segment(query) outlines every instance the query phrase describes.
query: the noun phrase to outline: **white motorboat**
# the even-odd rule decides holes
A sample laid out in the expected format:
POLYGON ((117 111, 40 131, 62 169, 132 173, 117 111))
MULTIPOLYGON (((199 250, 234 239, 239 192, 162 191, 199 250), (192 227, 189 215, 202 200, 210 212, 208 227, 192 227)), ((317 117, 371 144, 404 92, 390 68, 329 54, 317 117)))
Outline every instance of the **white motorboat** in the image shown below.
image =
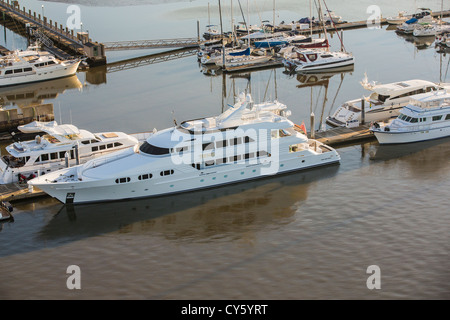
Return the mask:
POLYGON ((182 122, 179 126, 165 129, 151 135, 138 151, 129 150, 116 154, 92 160, 82 165, 60 170, 34 179, 28 182, 30 186, 36 187, 64 203, 80 204, 84 203, 159 196, 208 188, 281 174, 340 162, 340 157, 336 150, 315 140, 308 139, 303 130, 287 118, 290 114, 285 105, 277 101, 255 104, 250 95, 241 94, 235 104, 218 116, 182 122))
POLYGON ((247 29, 247 24, 243 22, 238 22, 238 23, 235 27, 235 32, 238 36, 246 34, 246 35, 261 31, 262 28, 260 26, 256 25, 249 25, 247 29))
POLYGON ((56 170, 64 168, 67 165, 74 165, 78 163, 83 163, 89 160, 112 152, 134 147, 138 145, 139 140, 144 140, 146 136, 131 135, 120 132, 108 132, 92 133, 86 130, 78 129, 75 125, 65 124, 58 125, 56 121, 48 122, 40 122, 36 121, 25 125, 17 127, 21 132, 31 134, 36 133, 35 140, 14 142, 6 147, 7 154, 0 157, 0 184, 7 184, 21 181, 25 181, 35 176, 43 175, 56 170))
POLYGON ((218 26, 210 24, 205 27, 205 32, 204 30, 203 37, 207 40, 212 40, 217 38, 221 36, 221 33, 218 26))
POLYGON ((426 24, 418 25, 413 31, 413 35, 416 37, 421 37, 434 36, 442 34, 448 32, 450 32, 450 25, 448 24, 440 24, 437 23, 433 24, 426 24))
POLYGON ((326 118, 326 123, 332 126, 337 127, 345 126, 356 121, 358 124, 362 119, 362 103, 364 103, 364 121, 370 122, 377 121, 382 121, 390 118, 397 117, 401 109, 409 102, 411 97, 419 94, 446 89, 450 89, 450 83, 438 84, 429 81, 417 79, 390 83, 385 84, 369 83, 366 77, 361 83, 363 87, 371 92, 370 96, 352 100, 346 102, 335 111, 334 114, 326 118))
POLYGON ((413 98, 407 106, 403 107, 397 118, 387 123, 380 124, 375 122, 370 129, 374 134, 380 144, 395 144, 416 142, 442 138, 450 136, 450 95, 445 89, 431 94, 422 94, 413 98))
POLYGON ((341 16, 336 15, 334 11, 329 11, 323 15, 323 22, 324 20, 325 24, 329 24, 333 23, 335 24, 342 23, 343 21, 341 16))
POLYGON ((354 65, 355 59, 351 53, 339 51, 333 52, 316 48, 306 49, 293 48, 290 54, 286 54, 283 59, 283 63, 287 71, 302 73, 306 73, 311 72, 316 73, 322 71, 338 70, 342 68, 346 69, 349 66, 354 65))
POLYGON ((412 15, 408 15, 405 11, 400 11, 397 16, 393 17, 388 17, 386 20, 388 24, 393 25, 400 25, 404 23, 412 18, 412 15))
POLYGON ((39 46, 30 46, 24 51, 17 50, 12 53, 0 58, 0 87, 49 80, 70 76, 75 74, 81 61, 77 59, 71 60, 62 60, 58 59, 53 55, 48 52, 39 50, 39 46))
POLYGON ((419 8, 420 12, 418 13, 413 14, 411 18, 407 20, 403 23, 402 24, 397 26, 396 32, 403 34, 412 34, 417 26, 435 23, 437 21, 433 18, 431 10, 427 8, 419 8))

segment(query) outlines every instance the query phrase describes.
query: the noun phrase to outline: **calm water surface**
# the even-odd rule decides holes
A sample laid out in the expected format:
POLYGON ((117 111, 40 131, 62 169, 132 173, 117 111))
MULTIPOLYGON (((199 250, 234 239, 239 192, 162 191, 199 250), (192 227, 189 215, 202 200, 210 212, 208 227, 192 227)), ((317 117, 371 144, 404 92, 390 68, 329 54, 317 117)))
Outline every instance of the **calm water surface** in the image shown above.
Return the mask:
MULTIPOLYGON (((430 142, 391 147, 379 146, 376 140, 337 148, 342 158, 341 164, 288 175, 204 191, 161 198, 67 207, 49 197, 15 204, 13 223, 0 224, 0 266, 9 273, 0 283, 0 299, 388 299, 450 299, 450 217, 448 213, 448 201, 450 182, 450 138, 430 142), (78 265, 82 272, 82 290, 68 290, 66 269, 68 265, 78 265), (366 269, 372 265, 380 266, 381 273, 381 290, 368 290, 366 269)), ((432 39, 418 39, 399 36, 385 26, 375 30, 361 29, 344 32, 345 47, 357 57, 354 70, 345 73, 326 75, 325 85, 305 86, 305 78, 288 75, 281 68, 260 71, 233 77, 203 75, 194 54, 164 62, 149 63, 148 57, 137 68, 121 64, 79 73, 76 80, 59 83, 57 96, 52 99, 42 99, 42 103, 53 103, 56 120, 96 132, 114 130, 130 133, 172 127, 174 117, 179 120, 216 115, 233 102, 233 94, 250 88, 256 101, 276 98, 289 106, 294 122, 305 121, 308 128, 311 111, 316 115, 316 129, 320 128, 324 119, 345 101, 367 94, 359 83, 367 72, 370 81, 389 82, 416 78, 448 82, 449 55, 436 53, 432 39)), ((66 9, 69 3, 80 3, 84 26, 95 40, 102 41, 188 37, 196 37, 198 19, 202 30, 208 19, 208 1, 128 1, 124 7, 120 1, 94 6, 88 1, 48 2, 50 1, 21 1, 21 5, 40 12, 43 3, 46 15, 60 21, 67 19, 66 9)), ((327 6, 348 21, 367 19, 368 5, 379 4, 385 16, 420 6, 440 10, 440 1, 399 1, 392 5, 387 1, 329 1, 327 6)), ((302 5, 297 1, 277 1, 277 19, 292 20, 307 16, 309 12, 307 1, 302 5)), ((272 1, 250 1, 250 8, 257 6, 261 8, 250 13, 250 21, 272 19, 272 1)), ((0 44, 10 48, 24 48, 27 40, 5 29, 0 44)), ((148 50, 108 54, 108 62, 115 62, 152 53, 148 50)), ((331 40, 335 49, 339 49, 339 39, 335 33, 331 40)), ((35 92, 44 92, 49 87, 37 86, 35 92)), ((19 105, 27 105, 28 101, 15 101, 19 105)), ((210 13, 210 19, 218 19, 217 14, 210 13)))

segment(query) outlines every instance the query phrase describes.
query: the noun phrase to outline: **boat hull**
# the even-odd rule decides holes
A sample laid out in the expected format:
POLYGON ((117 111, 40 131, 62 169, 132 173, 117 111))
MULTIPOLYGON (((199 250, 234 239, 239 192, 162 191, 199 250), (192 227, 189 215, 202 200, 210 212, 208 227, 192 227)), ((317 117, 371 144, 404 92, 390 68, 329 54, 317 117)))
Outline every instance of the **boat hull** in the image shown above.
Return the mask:
POLYGON ((381 144, 395 144, 412 143, 417 142, 437 139, 446 137, 450 136, 450 126, 446 127, 442 127, 433 129, 412 131, 406 132, 396 132, 390 131, 372 130, 380 145, 381 144))
POLYGON ((270 174, 264 173, 272 164, 269 162, 258 165, 244 165, 230 169, 213 172, 207 172, 186 174, 181 178, 176 178, 176 173, 173 179, 167 180, 160 182, 156 179, 154 181, 148 180, 133 183, 117 184, 104 180, 92 182, 88 181, 55 185, 51 183, 42 183, 31 181, 30 184, 42 190, 51 196, 64 203, 80 204, 87 203, 141 198, 154 197, 187 192, 203 189, 212 188, 257 179, 273 177, 290 172, 309 169, 311 168, 339 163, 340 159, 339 155, 335 150, 330 148, 332 150, 319 155, 307 157, 301 159, 297 157, 278 163, 278 170, 270 174))
POLYGON ((340 61, 326 62, 322 63, 310 64, 305 64, 299 65, 295 68, 295 72, 300 73, 305 73, 312 72, 316 73, 322 71, 328 71, 332 70, 337 71, 342 69, 343 70, 354 64, 354 58, 350 58, 340 61))

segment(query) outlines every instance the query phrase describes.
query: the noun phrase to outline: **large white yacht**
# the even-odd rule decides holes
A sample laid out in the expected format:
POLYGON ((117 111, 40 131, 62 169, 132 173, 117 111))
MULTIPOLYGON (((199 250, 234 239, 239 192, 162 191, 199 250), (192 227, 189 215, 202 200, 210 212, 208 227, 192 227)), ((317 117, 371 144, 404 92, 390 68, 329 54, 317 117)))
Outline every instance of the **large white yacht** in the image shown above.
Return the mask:
POLYGON ((402 108, 401 112, 397 118, 386 123, 373 123, 371 129, 380 144, 388 144, 409 143, 442 138, 450 136, 450 94, 444 90, 430 94, 424 94, 418 95, 412 99, 408 105, 402 108))
POLYGON ((64 203, 72 203, 76 204, 156 196, 190 191, 270 176, 339 162, 341 157, 334 149, 315 140, 307 139, 306 132, 287 118, 290 114, 285 105, 277 101, 255 104, 249 94, 241 94, 235 104, 218 116, 182 122, 179 126, 169 128, 152 134, 138 150, 129 150, 92 160, 82 165, 60 170, 28 181, 30 186, 35 186, 64 203))
POLYGON ((64 124, 58 125, 56 121, 48 122, 40 122, 36 121, 29 124, 17 127, 24 133, 32 134, 36 133, 36 137, 34 140, 14 142, 6 147, 7 154, 2 155, 0 159, 0 184, 5 184, 17 182, 23 182, 36 176, 40 176, 59 169, 79 163, 83 163, 89 160, 111 152, 118 151, 138 145, 140 139, 138 135, 134 136, 120 132, 110 132, 92 133, 86 130, 80 129, 73 125, 69 124, 64 124))
POLYGON ((366 77, 361 83, 364 88, 372 92, 370 96, 347 101, 335 111, 333 115, 326 117, 327 124, 336 127, 346 126, 350 123, 362 121, 362 100, 364 100, 364 121, 368 122, 379 121, 397 117, 402 107, 409 103, 411 96, 442 89, 450 89, 450 83, 437 84, 430 81, 416 79, 383 84, 369 83, 366 77))
POLYGON ((25 51, 17 50, 3 57, 0 57, 0 87, 42 81, 70 76, 75 74, 81 61, 77 59, 73 60, 65 60, 65 61, 58 59, 53 55, 46 51, 41 51, 37 45, 28 47, 25 51))

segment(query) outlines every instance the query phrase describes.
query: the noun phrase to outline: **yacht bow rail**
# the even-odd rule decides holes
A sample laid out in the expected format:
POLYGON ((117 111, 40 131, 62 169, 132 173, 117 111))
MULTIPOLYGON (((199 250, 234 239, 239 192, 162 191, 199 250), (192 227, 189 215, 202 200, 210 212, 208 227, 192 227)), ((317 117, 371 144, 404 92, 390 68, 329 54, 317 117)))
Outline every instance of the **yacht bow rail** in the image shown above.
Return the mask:
POLYGON ((177 39, 168 39, 146 40, 125 41, 109 42, 103 42, 105 49, 110 51, 125 50, 149 49, 156 48, 188 48, 197 47, 203 42, 196 38, 179 38, 177 39))

